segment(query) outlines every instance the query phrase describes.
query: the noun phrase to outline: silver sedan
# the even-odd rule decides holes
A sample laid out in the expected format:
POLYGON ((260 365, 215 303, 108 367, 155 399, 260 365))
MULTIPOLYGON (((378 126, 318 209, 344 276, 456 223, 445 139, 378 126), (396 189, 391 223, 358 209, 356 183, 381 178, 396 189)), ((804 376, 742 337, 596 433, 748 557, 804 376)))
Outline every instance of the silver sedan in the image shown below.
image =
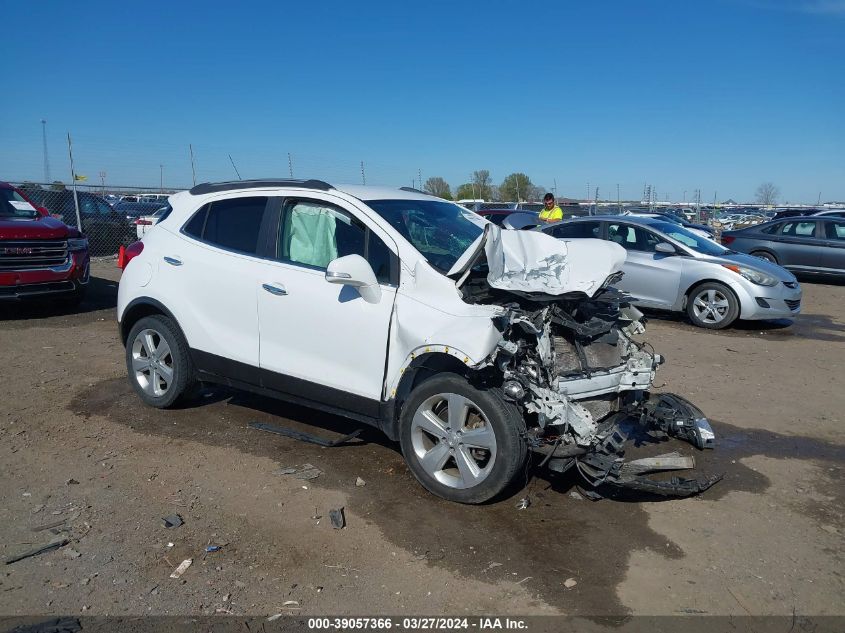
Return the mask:
POLYGON ((623 216, 593 216, 563 221, 541 229, 560 239, 594 238, 615 241, 627 250, 627 258, 623 269, 624 275, 617 287, 633 296, 635 305, 673 311, 686 311, 691 321, 698 326, 711 329, 724 329, 737 319, 761 319, 794 318, 801 312, 801 288, 793 274, 778 265, 754 256, 730 251, 714 241, 695 234, 678 225, 658 219, 623 216))

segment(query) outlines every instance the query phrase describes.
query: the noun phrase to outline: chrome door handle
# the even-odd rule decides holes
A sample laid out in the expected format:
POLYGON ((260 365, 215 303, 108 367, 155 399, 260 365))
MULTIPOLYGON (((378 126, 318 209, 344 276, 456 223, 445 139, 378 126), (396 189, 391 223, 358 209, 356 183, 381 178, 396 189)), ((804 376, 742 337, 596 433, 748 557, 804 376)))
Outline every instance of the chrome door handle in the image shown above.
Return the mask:
POLYGON ((288 294, 285 288, 280 285, 268 284, 264 283, 266 284, 262 284, 262 288, 268 292, 275 295, 279 296, 283 296, 288 294))
POLYGON ((182 265, 182 261, 180 259, 166 256, 165 257, 164 255, 163 260, 167 263, 174 266, 180 266, 182 265))

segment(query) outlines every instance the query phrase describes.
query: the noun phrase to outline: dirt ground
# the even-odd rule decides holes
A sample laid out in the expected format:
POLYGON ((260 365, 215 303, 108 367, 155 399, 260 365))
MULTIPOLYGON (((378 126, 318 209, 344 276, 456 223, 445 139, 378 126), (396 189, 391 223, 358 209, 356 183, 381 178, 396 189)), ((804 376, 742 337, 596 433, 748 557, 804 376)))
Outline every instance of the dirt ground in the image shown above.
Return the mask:
POLYGON ((220 388, 205 391, 190 405, 171 412, 144 407, 128 386, 114 315, 118 274, 113 262, 97 263, 88 300, 73 313, 38 307, 4 310, 0 318, 0 551, 4 559, 60 537, 71 540, 65 547, 0 568, 0 614, 379 614, 569 614, 591 616, 687 614, 845 615, 843 532, 845 286, 804 282, 804 313, 796 322, 743 323, 724 333, 696 329, 678 318, 651 318, 647 338, 668 360, 657 376, 660 388, 687 396, 708 414, 719 437, 716 451, 695 454, 703 471, 725 473, 724 480, 698 498, 671 501, 619 500, 588 501, 577 493, 576 480, 538 475, 512 497, 481 507, 458 506, 430 496, 412 479, 396 447, 371 430, 360 441, 336 448, 321 448, 249 428, 251 421, 272 422, 333 437, 356 426, 336 417, 220 388), (323 471, 317 479, 303 481, 276 471, 308 463, 323 471), (347 528, 332 529, 327 512, 344 506, 347 528), (194 562, 179 580, 168 577, 185 558, 194 562), (167 530, 160 519, 177 512, 185 522, 167 530), (514 507, 527 494, 533 503, 524 511, 514 507))

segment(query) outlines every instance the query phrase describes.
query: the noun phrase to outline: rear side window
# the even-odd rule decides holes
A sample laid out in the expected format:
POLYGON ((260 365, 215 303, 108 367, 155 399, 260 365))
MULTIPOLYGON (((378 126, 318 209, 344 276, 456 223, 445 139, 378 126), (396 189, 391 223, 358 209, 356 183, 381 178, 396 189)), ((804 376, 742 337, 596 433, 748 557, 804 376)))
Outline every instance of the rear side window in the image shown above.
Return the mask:
POLYGON ((268 197, 244 197, 212 202, 200 209, 183 228, 184 233, 210 244, 226 249, 248 254, 256 254, 263 216, 268 201, 268 197))
POLYGON ((825 226, 827 239, 845 241, 845 221, 841 222, 825 222, 825 226))
POLYGON ((760 229, 761 232, 767 234, 776 234, 779 230, 782 224, 774 224, 767 226, 760 229))
POLYGON ((814 237, 816 229, 816 221, 809 221, 797 222, 793 221, 784 223, 781 233, 783 235, 802 237, 814 237))

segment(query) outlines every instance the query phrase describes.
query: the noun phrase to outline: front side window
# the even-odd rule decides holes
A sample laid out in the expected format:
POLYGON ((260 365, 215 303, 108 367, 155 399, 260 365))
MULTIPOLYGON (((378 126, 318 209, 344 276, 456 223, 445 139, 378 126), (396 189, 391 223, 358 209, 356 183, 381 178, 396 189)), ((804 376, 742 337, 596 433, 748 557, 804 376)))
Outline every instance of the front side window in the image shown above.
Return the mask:
POLYGON ((344 210, 324 202, 307 200, 288 200, 283 208, 276 249, 277 260, 325 270, 330 262, 340 257, 356 254, 365 258, 372 267, 379 283, 392 283, 392 273, 396 257, 378 236, 374 234, 359 220, 344 210))
POLYGON ((617 243, 627 250, 634 251, 651 252, 655 252, 655 245, 661 241, 654 233, 635 226, 624 224, 608 224, 608 239, 617 243))
POLYGON ((600 238, 600 222, 589 221, 591 222, 580 222, 564 223, 549 229, 548 232, 557 238, 600 238))
POLYGON ((218 247, 248 254, 256 254, 262 221, 268 198, 259 196, 236 198, 211 202, 197 211, 183 228, 185 234, 218 247))
POLYGON ((442 201, 432 200, 401 199, 389 200, 369 200, 365 203, 390 224, 424 256, 431 265, 444 273, 448 272, 459 258, 482 233, 484 224, 483 220, 455 204, 442 201))

